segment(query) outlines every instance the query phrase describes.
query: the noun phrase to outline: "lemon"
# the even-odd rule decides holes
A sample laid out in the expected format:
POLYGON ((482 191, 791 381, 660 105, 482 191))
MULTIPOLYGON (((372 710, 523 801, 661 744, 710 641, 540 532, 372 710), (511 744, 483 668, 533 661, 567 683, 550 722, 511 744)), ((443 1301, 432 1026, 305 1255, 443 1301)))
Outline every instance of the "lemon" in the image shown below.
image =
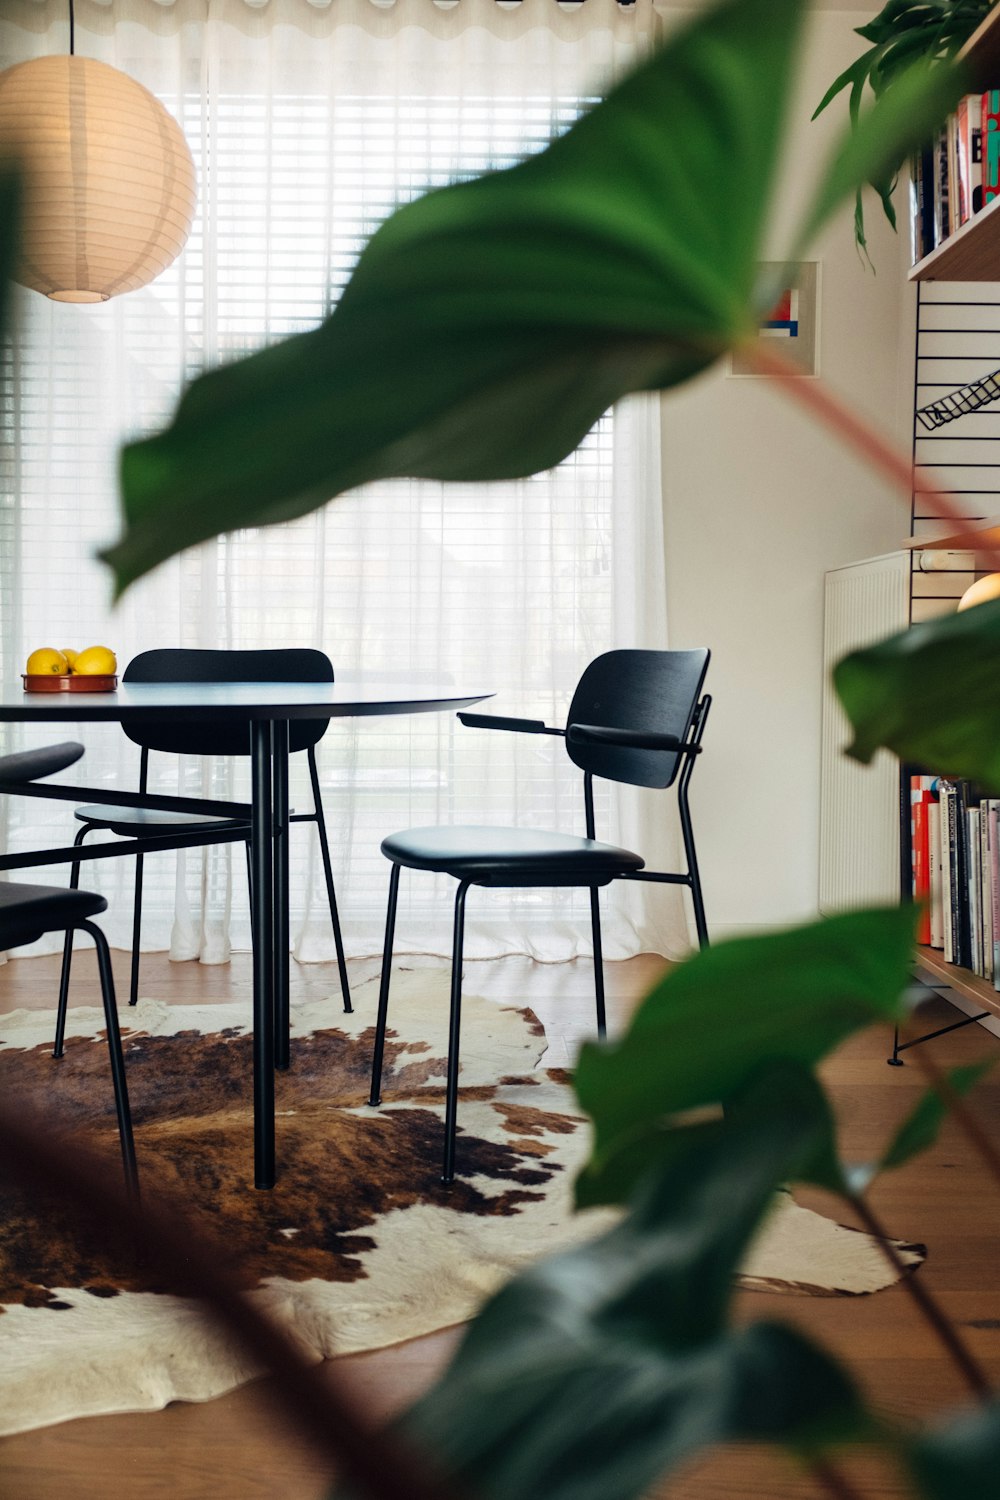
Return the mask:
POLYGON ((50 647, 36 649, 29 655, 26 665, 26 673, 32 675, 41 675, 54 674, 63 675, 69 672, 69 665, 62 652, 50 647))
POLYGON ((70 672, 75 671, 75 663, 79 653, 71 648, 62 648, 62 654, 65 658, 70 672))
POLYGON ((87 648, 77 654, 73 667, 75 673, 83 675, 114 675, 117 670, 117 661, 114 653, 106 646, 96 645, 87 648))

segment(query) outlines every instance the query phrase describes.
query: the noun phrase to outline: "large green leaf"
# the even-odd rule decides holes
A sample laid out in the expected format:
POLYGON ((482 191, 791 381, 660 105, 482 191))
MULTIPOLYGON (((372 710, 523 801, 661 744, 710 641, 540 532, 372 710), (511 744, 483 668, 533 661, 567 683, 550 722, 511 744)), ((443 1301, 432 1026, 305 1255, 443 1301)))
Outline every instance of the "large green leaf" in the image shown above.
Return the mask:
MULTIPOLYGON (((864 1192, 875 1178, 883 1172, 903 1166, 933 1145, 948 1114, 948 1105, 934 1087, 924 1093, 893 1135, 891 1141, 877 1160, 852 1166, 846 1174, 852 1190, 857 1193, 864 1192)), ((949 1086, 957 1096, 962 1097, 994 1067, 994 1059, 982 1063, 954 1068, 946 1075, 949 1086)))
POLYGON ((916 1439, 906 1452, 909 1464, 924 1500, 995 1500, 1000 1488, 1000 1405, 994 1402, 977 1410, 962 1414, 943 1426, 916 1439))
POLYGON ((720 943, 671 970, 640 1006, 625 1037, 615 1043, 585 1044, 576 1067, 575 1084, 581 1103, 596 1124, 592 1173, 604 1174, 606 1158, 636 1149, 637 1136, 661 1131, 663 1119, 680 1112, 729 1101, 763 1060, 782 1056, 811 1066, 851 1032, 877 1019, 898 1016, 913 944, 915 913, 906 907, 854 912, 784 932, 720 943))
POLYGON ((735 1271, 778 1185, 815 1146, 813 1109, 788 1079, 797 1069, 785 1067, 758 1075, 738 1101, 739 1119, 712 1136, 690 1134, 670 1165, 645 1185, 627 1218, 599 1239, 541 1263, 508 1284, 476 1318, 445 1376, 408 1416, 404 1426, 455 1472, 463 1488, 486 1499, 629 1500, 709 1443, 743 1439, 775 1440, 805 1450, 828 1439, 859 1432, 867 1422, 851 1383, 829 1358, 790 1329, 764 1322, 728 1335, 724 1325, 735 1271))
POLYGON ((920 625, 845 657, 834 670, 834 684, 855 732, 847 753, 867 764, 881 746, 908 762, 922 765, 940 774, 971 779, 995 793, 1000 792, 1000 695, 996 692, 1000 673, 1000 601, 993 601, 920 625))
POLYGON ((336 309, 323 327, 201 378, 185 393, 169 431, 126 448, 121 462, 126 533, 106 554, 119 588, 186 546, 229 529, 290 519, 365 481, 392 475, 478 480, 522 476, 549 467, 571 452, 604 410, 627 391, 670 386, 703 368, 753 326, 752 291, 800 29, 803 0, 727 0, 683 30, 546 151, 511 169, 431 193, 394 214, 371 239, 336 309))

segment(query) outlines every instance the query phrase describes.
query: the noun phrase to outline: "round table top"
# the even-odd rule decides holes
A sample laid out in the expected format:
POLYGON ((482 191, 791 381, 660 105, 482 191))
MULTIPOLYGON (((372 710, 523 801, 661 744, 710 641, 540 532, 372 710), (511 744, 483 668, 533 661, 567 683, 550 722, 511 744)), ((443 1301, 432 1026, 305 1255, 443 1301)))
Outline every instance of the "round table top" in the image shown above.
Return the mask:
POLYGON ((462 692, 452 686, 362 679, 329 683, 121 683, 116 691, 100 693, 62 691, 28 693, 8 682, 0 686, 0 722, 112 722, 145 718, 265 720, 280 720, 367 716, 457 710, 492 696, 490 691, 462 692))

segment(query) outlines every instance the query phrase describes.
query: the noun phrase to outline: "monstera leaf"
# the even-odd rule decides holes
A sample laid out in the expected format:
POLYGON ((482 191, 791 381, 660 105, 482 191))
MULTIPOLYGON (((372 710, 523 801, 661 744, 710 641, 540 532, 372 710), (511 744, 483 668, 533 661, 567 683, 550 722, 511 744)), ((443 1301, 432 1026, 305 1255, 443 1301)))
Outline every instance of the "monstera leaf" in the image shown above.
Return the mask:
POLYGON ((995 1500, 1000 1472, 1000 1406, 995 1401, 978 1410, 962 1414, 916 1440, 906 1450, 906 1456, 920 1494, 927 1500, 995 1500))
POLYGON ((403 1427, 453 1473, 462 1492, 489 1500, 609 1500, 632 1500, 709 1443, 772 1439, 807 1454, 832 1439, 858 1435, 870 1425, 851 1383, 828 1356, 790 1329, 763 1321, 729 1334, 725 1326, 734 1273, 780 1182, 793 1175, 820 1144, 826 1127, 794 1063, 762 1069, 734 1099, 734 1118, 710 1134, 690 1133, 669 1165, 642 1185, 629 1213, 618 1226, 588 1244, 543 1262, 511 1281, 478 1315, 441 1382, 406 1416, 403 1427))
POLYGON ((908 762, 923 765, 945 775, 968 778, 995 793, 1000 792, 1000 701, 996 689, 1000 668, 1000 601, 991 601, 938 620, 924 623, 843 658, 834 671, 834 684, 855 732, 847 753, 867 764, 881 746, 908 762))
MULTIPOLYGON (((596 1125, 593 1158, 578 1184, 581 1201, 607 1201, 616 1177, 637 1154, 658 1153, 665 1123, 684 1111, 727 1104, 766 1058, 784 1057, 810 1066, 861 1025, 898 1017, 914 941, 915 913, 906 907, 854 912, 788 931, 720 943, 671 970, 644 1001, 620 1042, 585 1044, 576 1066, 575 1085, 581 1103, 596 1125)), ((829 1153, 813 1179, 837 1188, 829 1153)))
MULTIPOLYGON (((291 519, 366 481, 393 475, 455 480, 492 480, 528 475, 561 461, 614 401, 630 391, 668 388, 693 376, 751 333, 768 304, 756 274, 798 44, 804 0, 726 0, 685 28, 547 150, 510 169, 444 188, 400 209, 371 238, 338 305, 323 327, 202 377, 188 389, 167 432, 125 448, 122 463, 125 534, 105 555, 115 571, 118 590, 175 552, 222 531, 291 519)), ((860 137, 839 152, 804 223, 810 235, 885 157, 920 139, 944 110, 942 83, 922 81, 907 95, 907 114, 873 111, 860 137)))

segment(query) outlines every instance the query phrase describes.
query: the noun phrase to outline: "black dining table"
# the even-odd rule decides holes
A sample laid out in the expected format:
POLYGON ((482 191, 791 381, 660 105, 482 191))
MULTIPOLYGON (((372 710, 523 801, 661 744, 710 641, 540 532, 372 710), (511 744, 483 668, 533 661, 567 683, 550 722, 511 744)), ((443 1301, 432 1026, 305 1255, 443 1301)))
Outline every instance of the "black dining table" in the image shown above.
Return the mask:
MULTIPOLYGON (((288 779, 289 723, 294 719, 356 718, 459 710, 493 695, 489 691, 459 692, 451 685, 393 683, 362 679, 328 683, 216 683, 122 684, 114 692, 26 692, 8 683, 0 687, 0 722, 51 723, 137 722, 147 720, 247 722, 251 759, 251 803, 133 793, 110 789, 49 782, 10 782, 0 788, 23 795, 243 819, 250 822, 253 937, 253 1065, 254 1181, 257 1188, 270 1189, 276 1181, 274 1069, 288 1067, 289 963, 288 870, 288 779)), ((184 847, 183 838, 167 834, 156 838, 0 855, 0 871, 129 853, 184 847)), ((201 834, 199 843, 232 840, 232 833, 221 830, 216 836, 201 834)))

